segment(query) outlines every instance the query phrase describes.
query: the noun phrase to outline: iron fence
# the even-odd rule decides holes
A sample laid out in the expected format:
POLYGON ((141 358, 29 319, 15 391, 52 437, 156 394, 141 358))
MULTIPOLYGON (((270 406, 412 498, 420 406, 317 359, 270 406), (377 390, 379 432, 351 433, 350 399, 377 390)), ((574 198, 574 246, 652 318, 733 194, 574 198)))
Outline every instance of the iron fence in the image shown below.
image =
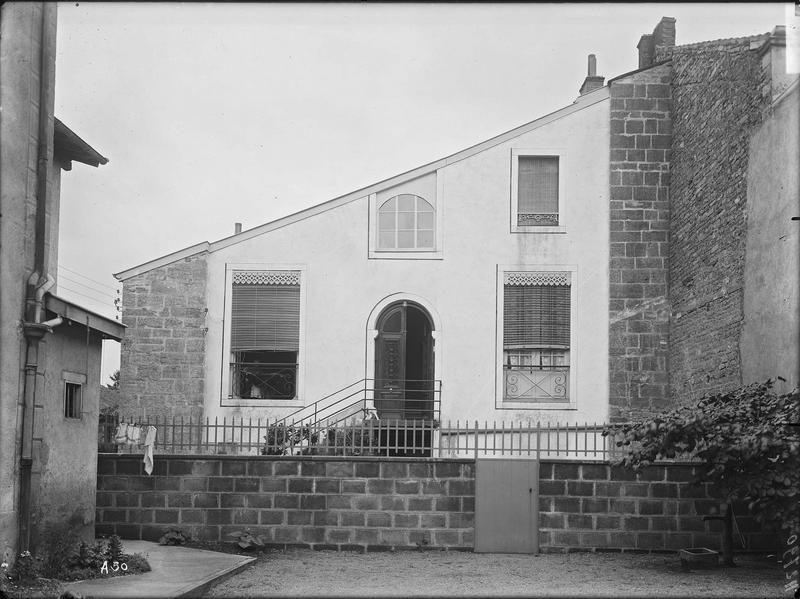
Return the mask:
POLYGON ((156 427, 155 454, 178 455, 203 454, 373 456, 400 457, 519 457, 612 460, 622 455, 613 437, 603 435, 604 424, 507 423, 467 421, 442 422, 426 419, 396 419, 354 418, 349 421, 287 422, 283 420, 210 418, 113 416, 101 420, 99 430, 99 451, 107 453, 136 453, 144 451, 142 445, 116 443, 115 433, 120 424, 156 427))

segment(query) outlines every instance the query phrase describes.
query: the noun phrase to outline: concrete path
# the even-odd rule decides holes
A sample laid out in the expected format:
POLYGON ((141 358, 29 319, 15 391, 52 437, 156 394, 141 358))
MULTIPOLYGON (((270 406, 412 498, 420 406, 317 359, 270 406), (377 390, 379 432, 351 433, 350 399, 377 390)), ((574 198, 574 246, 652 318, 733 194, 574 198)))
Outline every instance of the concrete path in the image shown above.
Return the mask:
POLYGON ((94 598, 199 597, 213 584, 243 569, 256 559, 252 557, 174 546, 162 546, 154 542, 123 540, 123 551, 128 554, 139 553, 144 555, 153 569, 149 572, 141 574, 88 580, 65 584, 65 590, 69 590, 87 599, 94 598))

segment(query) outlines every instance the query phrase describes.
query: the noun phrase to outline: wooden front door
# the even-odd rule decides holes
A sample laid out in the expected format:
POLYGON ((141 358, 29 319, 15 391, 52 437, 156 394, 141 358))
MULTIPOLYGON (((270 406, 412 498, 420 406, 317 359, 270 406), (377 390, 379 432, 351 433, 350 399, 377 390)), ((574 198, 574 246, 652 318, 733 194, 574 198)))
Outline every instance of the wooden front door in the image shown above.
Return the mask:
POLYGON ((375 392, 375 406, 381 419, 425 418, 432 409, 433 369, 433 348, 430 319, 425 311, 415 304, 405 301, 389 306, 378 319, 378 335, 376 339, 375 392))

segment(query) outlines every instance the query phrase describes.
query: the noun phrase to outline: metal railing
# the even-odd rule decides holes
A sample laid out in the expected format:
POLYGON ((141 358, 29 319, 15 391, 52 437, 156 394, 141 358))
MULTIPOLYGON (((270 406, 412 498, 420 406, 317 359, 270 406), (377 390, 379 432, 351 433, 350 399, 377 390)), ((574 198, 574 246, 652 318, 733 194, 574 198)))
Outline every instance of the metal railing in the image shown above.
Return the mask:
POLYGON ((296 390, 297 364, 274 363, 238 362, 231 363, 232 398, 251 399, 255 400, 262 399, 291 399, 295 397, 296 390))
POLYGON ((258 455, 300 455, 471 458, 486 457, 519 457, 547 459, 613 460, 622 454, 612 437, 603 435, 604 424, 551 424, 512 422, 441 422, 424 419, 392 419, 352 418, 347 421, 317 421, 314 425, 300 421, 233 418, 195 419, 179 417, 134 418, 130 416, 108 419, 99 425, 99 451, 115 453, 141 453, 143 446, 114 444, 114 432, 121 422, 157 428, 155 453, 165 455, 214 454, 258 455))
POLYGON ((315 427, 323 421, 333 426, 353 418, 358 418, 438 421, 440 416, 441 396, 441 380, 412 380, 396 381, 398 388, 387 381, 365 378, 350 384, 276 421, 277 425, 311 426, 315 427))

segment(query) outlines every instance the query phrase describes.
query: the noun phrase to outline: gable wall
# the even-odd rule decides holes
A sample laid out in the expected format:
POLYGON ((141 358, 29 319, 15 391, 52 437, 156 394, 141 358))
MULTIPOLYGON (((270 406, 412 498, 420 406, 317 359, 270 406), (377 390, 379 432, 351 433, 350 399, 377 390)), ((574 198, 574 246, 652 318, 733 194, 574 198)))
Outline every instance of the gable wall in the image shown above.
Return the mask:
POLYGON ((370 374, 367 319, 377 304, 392 293, 419 299, 430 306, 438 326, 436 378, 443 381, 442 418, 570 421, 605 420, 607 407, 607 344, 608 234, 608 101, 604 101, 437 171, 437 208, 441 210, 443 257, 435 260, 393 259, 368 259, 368 197, 208 254, 208 274, 205 400, 206 416, 280 417, 297 408, 219 408, 227 392, 223 351, 225 331, 225 264, 253 264, 255 268, 302 264, 306 297, 304 330, 305 366, 303 401, 309 403, 370 374), (495 410, 497 279, 498 265, 577 265, 578 308, 573 325, 580 330, 576 352, 578 410, 495 410), (512 148, 564 148, 566 175, 564 211, 568 226, 567 234, 510 234, 510 164, 512 148))
POLYGON ((128 327, 122 342, 120 373, 120 413, 150 416, 201 416, 203 412, 203 397, 205 374, 205 356, 206 260, 204 255, 198 255, 149 271, 123 282, 122 323, 128 327))

